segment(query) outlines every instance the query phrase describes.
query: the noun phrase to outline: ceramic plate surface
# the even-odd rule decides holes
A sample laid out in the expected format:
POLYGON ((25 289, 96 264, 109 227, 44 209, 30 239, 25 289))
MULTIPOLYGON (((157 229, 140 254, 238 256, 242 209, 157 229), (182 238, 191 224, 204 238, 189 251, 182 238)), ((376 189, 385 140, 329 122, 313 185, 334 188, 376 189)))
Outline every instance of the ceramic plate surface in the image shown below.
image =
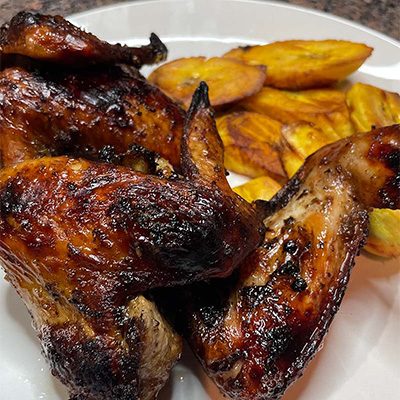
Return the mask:
MULTIPOLYGON (((339 18, 305 9, 277 3, 239 0, 161 0, 126 3, 70 16, 70 20, 105 40, 130 44, 146 44, 151 31, 156 32, 169 47, 169 60, 179 57, 200 55, 217 56, 240 44, 255 44, 290 39, 342 39, 365 43, 375 49, 372 56, 348 81, 369 83, 388 90, 400 92, 400 44, 394 40, 364 27, 339 18)), ((315 357, 302 378, 287 391, 284 400, 394 400, 398 398, 400 377, 400 288, 399 260, 383 261, 362 255, 357 260, 344 301, 326 338, 324 349, 315 357)), ((2 279, 2 273, 0 282, 0 400, 64 400, 68 398, 66 391, 51 375, 41 354, 39 343, 31 326, 30 318, 23 304, 8 283, 2 279)), ((197 363, 186 348, 182 362, 174 368, 170 381, 160 395, 160 400, 222 400, 215 386, 202 373, 197 363)), ((234 176, 231 183, 236 185, 244 181, 244 177, 234 176)))

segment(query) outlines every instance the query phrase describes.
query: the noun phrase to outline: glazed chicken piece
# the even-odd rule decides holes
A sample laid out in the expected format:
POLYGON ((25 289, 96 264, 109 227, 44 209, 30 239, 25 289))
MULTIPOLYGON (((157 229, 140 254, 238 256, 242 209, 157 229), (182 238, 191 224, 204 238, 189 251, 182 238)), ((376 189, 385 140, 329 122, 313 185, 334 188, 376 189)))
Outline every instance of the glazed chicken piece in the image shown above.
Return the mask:
POLYGON ((248 256, 235 273, 228 279, 195 284, 175 294, 176 302, 171 301, 171 291, 162 294, 165 303, 169 301, 173 316, 177 314, 176 309, 184 307, 183 312, 177 319, 195 353, 205 369, 224 394, 239 400, 278 400, 292 382, 301 376, 305 368, 318 350, 345 292, 351 270, 368 233, 368 215, 372 208, 398 209, 400 205, 400 125, 394 125, 347 138, 323 148, 308 158, 302 168, 272 200, 266 208, 265 226, 267 230, 263 245, 248 256))
POLYGON ((132 147, 139 145, 158 153, 179 169, 180 155, 180 144, 185 116, 182 110, 156 87, 146 82, 135 67, 162 61, 166 58, 167 49, 153 33, 150 45, 139 48, 134 48, 102 42, 94 36, 79 29, 62 18, 22 12, 1 28, 0 51, 0 148, 0 167, 9 166, 21 161, 38 157, 64 155, 82 156, 88 159, 97 160, 103 149, 112 150, 117 157, 131 151, 132 147))
POLYGON ((150 45, 134 48, 117 44, 112 45, 99 39, 95 36, 78 28, 60 16, 53 16, 20 12, 14 16, 8 24, 3 25, 0 29, 0 53, 5 54, 16 54, 40 60, 77 68, 100 64, 110 64, 123 63, 139 68, 144 65, 157 63, 166 59, 168 51, 166 47, 153 32, 150 37, 150 45))
POLYGON ((180 354, 181 343, 152 303, 138 294, 152 287, 178 285, 212 277, 226 277, 254 249, 262 242, 264 227, 252 206, 235 194, 228 185, 223 164, 223 147, 217 132, 208 101, 206 84, 202 84, 195 94, 188 116, 182 146, 181 165, 184 178, 167 179, 139 173, 125 167, 65 157, 51 157, 25 161, 0 171, 0 257, 8 279, 25 302, 33 318, 44 352, 54 375, 67 385, 74 400, 152 400, 166 380, 170 369, 180 354))
POLYGON ((55 71, 30 72, 20 67, 10 68, 0 72, 0 164, 7 167, 23 160, 46 156, 53 156, 69 154, 95 160, 104 146, 112 146, 115 153, 120 154, 127 151, 134 145, 140 145, 158 153, 178 168, 180 161, 180 146, 185 116, 183 111, 171 100, 158 89, 142 79, 134 77, 115 66, 107 68, 92 69, 74 74, 55 71))

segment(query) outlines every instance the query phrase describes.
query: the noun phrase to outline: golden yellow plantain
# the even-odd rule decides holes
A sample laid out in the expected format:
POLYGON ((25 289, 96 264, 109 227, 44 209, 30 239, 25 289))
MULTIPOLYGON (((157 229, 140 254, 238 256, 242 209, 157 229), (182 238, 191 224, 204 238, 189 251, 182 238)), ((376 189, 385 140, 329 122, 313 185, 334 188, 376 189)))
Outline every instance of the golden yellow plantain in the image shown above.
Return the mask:
POLYGON ((233 188, 233 191, 238 194, 247 201, 250 202, 260 199, 263 200, 269 200, 280 190, 282 186, 275 180, 268 176, 263 176, 254 179, 242 185, 233 188))
POLYGON ((267 65, 267 74, 265 85, 283 89, 296 90, 328 86, 346 77, 358 69, 374 50, 364 44, 338 40, 309 41, 297 40, 289 40, 264 45, 240 47, 227 52, 224 57, 240 60, 251 65, 267 65))
POLYGON ((400 123, 400 94, 386 91, 373 86, 361 83, 357 83, 347 92, 346 101, 350 111, 350 118, 358 132, 365 132, 370 130, 372 126, 380 127, 400 123))
POLYGON ((205 57, 192 57, 178 59, 162 65, 150 74, 148 80, 156 85, 160 88, 169 96, 181 103, 185 108, 189 107, 194 92, 201 81, 205 81, 209 87, 210 102, 213 107, 220 108, 237 102, 248 96, 254 94, 262 88, 266 74, 264 66, 250 66, 238 61, 215 57, 207 60, 205 57))
POLYGON ((343 91, 332 89, 317 89, 293 92, 264 87, 263 89, 254 95, 242 101, 239 106, 245 109, 264 114, 276 119, 285 124, 299 121, 301 120, 313 123, 317 127, 321 129, 333 141, 350 135, 354 133, 354 129, 351 123, 348 109, 346 103, 346 95, 343 91))
MULTIPOLYGON (((372 126, 379 127, 400 123, 400 98, 399 94, 383 90, 373 86, 361 83, 357 83, 347 93, 346 100, 350 110, 350 117, 355 127, 358 132, 369 131, 372 126)), ((380 209, 373 211, 370 217, 370 234, 367 240, 366 250, 376 255, 384 257, 400 257, 400 212, 391 210, 380 209)))
POLYGON ((322 147, 335 141, 328 137, 319 129, 314 127, 313 124, 304 121, 301 121, 290 124, 284 125, 281 130, 282 134, 280 145, 281 160, 289 177, 293 176, 296 171, 301 167, 307 157, 322 147))
POLYGON ((265 175, 269 175, 280 182, 284 182, 287 178, 279 157, 278 146, 281 136, 281 123, 267 116, 250 112, 237 112, 217 118, 216 122, 218 130, 224 144, 224 152, 225 166, 228 170, 251 177, 257 177, 265 175))

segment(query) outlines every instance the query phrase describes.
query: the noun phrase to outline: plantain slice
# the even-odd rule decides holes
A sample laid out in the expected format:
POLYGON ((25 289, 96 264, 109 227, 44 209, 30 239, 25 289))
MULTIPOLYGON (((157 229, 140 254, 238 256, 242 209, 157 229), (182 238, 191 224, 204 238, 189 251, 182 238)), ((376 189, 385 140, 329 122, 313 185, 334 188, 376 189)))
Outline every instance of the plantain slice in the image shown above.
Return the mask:
POLYGON ((245 109, 264 114, 276 119, 285 124, 291 123, 301 120, 313 123, 318 128, 334 141, 350 135, 354 133, 354 129, 351 123, 350 118, 349 111, 346 104, 346 94, 340 90, 332 89, 316 89, 296 92, 284 91, 265 87, 256 94, 242 101, 239 106, 245 109))
MULTIPOLYGON (((352 121, 358 132, 369 131, 371 126, 380 127, 400 123, 400 98, 399 94, 386 91, 376 87, 361 83, 356 83, 349 91, 346 98, 350 111, 350 116, 352 121)), ((400 257, 400 213, 398 210, 374 209, 370 217, 370 234, 367 240, 366 250, 376 255, 384 257, 400 257)))
POLYGON ((254 179, 242 185, 233 188, 233 191, 238 194, 247 201, 250 202, 260 199, 263 200, 269 200, 281 189, 281 185, 275 180, 268 176, 263 176, 254 179))
POLYGON ((293 123, 283 126, 281 130, 283 137, 291 147, 295 149, 298 154, 305 159, 307 157, 322 147, 333 142, 322 132, 322 131, 316 128, 310 123, 303 121, 293 123))
POLYGON ((280 182, 284 182, 287 178, 279 157, 278 146, 281 135, 281 123, 267 116, 250 112, 237 112, 217 118, 216 122, 218 130, 224 144, 224 152, 225 168, 234 172, 252 177, 257 177, 265 175, 269 175, 280 182))
POLYGON ((356 83, 348 92, 346 98, 347 103, 350 110, 350 118, 358 132, 365 132, 371 130, 371 126, 380 127, 400 123, 400 98, 399 94, 386 91, 373 86, 361 83, 356 83))
POLYGON ((284 141, 282 141, 281 146, 280 154, 281 160, 284 166, 284 168, 289 178, 293 176, 302 165, 304 162, 304 158, 302 157, 294 150, 284 141))
POLYGON ((265 85, 283 89, 296 90, 328 86, 346 77, 358 69, 374 50, 364 44, 346 41, 332 40, 314 41, 290 40, 263 45, 239 47, 230 51, 223 56, 225 57, 242 61, 252 65, 265 65, 268 69, 265 85))
POLYGON ((263 66, 250 66, 238 61, 215 57, 207 60, 204 56, 178 59, 162 65, 150 74, 148 80, 156 85, 160 88, 169 96, 181 103, 185 108, 189 107, 194 92, 201 81, 205 81, 209 87, 209 93, 211 105, 215 107, 221 107, 233 104, 255 93, 261 89, 266 75, 266 68, 263 66))
POLYGON ((370 216, 370 233, 367 239, 367 244, 364 249, 373 254, 383 257, 400 257, 400 210, 374 209, 370 216))
POLYGON ((303 121, 299 121, 294 123, 285 125, 281 128, 282 136, 280 146, 281 159, 285 169, 289 177, 293 176, 296 171, 301 167, 307 157, 322 147, 334 141, 317 128, 310 123, 303 121))

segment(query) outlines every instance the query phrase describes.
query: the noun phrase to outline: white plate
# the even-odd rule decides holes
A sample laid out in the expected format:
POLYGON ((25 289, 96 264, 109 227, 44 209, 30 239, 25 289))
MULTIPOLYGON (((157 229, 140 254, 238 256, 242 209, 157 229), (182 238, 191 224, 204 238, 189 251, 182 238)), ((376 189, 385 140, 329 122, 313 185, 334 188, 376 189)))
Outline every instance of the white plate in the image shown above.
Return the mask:
MULTIPOLYGON (((351 22, 325 14, 297 7, 277 3, 233 0, 162 0, 129 3, 95 10, 71 16, 70 20, 108 41, 138 44, 146 43, 150 32, 155 31, 165 42, 170 50, 169 59, 194 55, 218 56, 238 44, 260 43, 289 39, 344 39, 363 42, 375 48, 373 55, 349 80, 374 84, 388 90, 400 92, 400 45, 395 40, 351 22)), ((393 400, 398 399, 400 375, 400 327, 399 262, 394 260, 384 262, 361 256, 352 275, 350 285, 340 310, 325 341, 325 347, 316 357, 300 380, 287 391, 284 400, 340 400, 345 399, 370 400, 393 400)), ((51 375, 40 353, 39 344, 31 327, 30 318, 21 301, 8 284, 1 278, 0 285, 0 400, 67 400, 66 391, 51 375)), ((183 361, 173 371, 171 380, 160 396, 161 400, 217 400, 222 399, 213 385, 202 373, 187 349, 183 361)))

